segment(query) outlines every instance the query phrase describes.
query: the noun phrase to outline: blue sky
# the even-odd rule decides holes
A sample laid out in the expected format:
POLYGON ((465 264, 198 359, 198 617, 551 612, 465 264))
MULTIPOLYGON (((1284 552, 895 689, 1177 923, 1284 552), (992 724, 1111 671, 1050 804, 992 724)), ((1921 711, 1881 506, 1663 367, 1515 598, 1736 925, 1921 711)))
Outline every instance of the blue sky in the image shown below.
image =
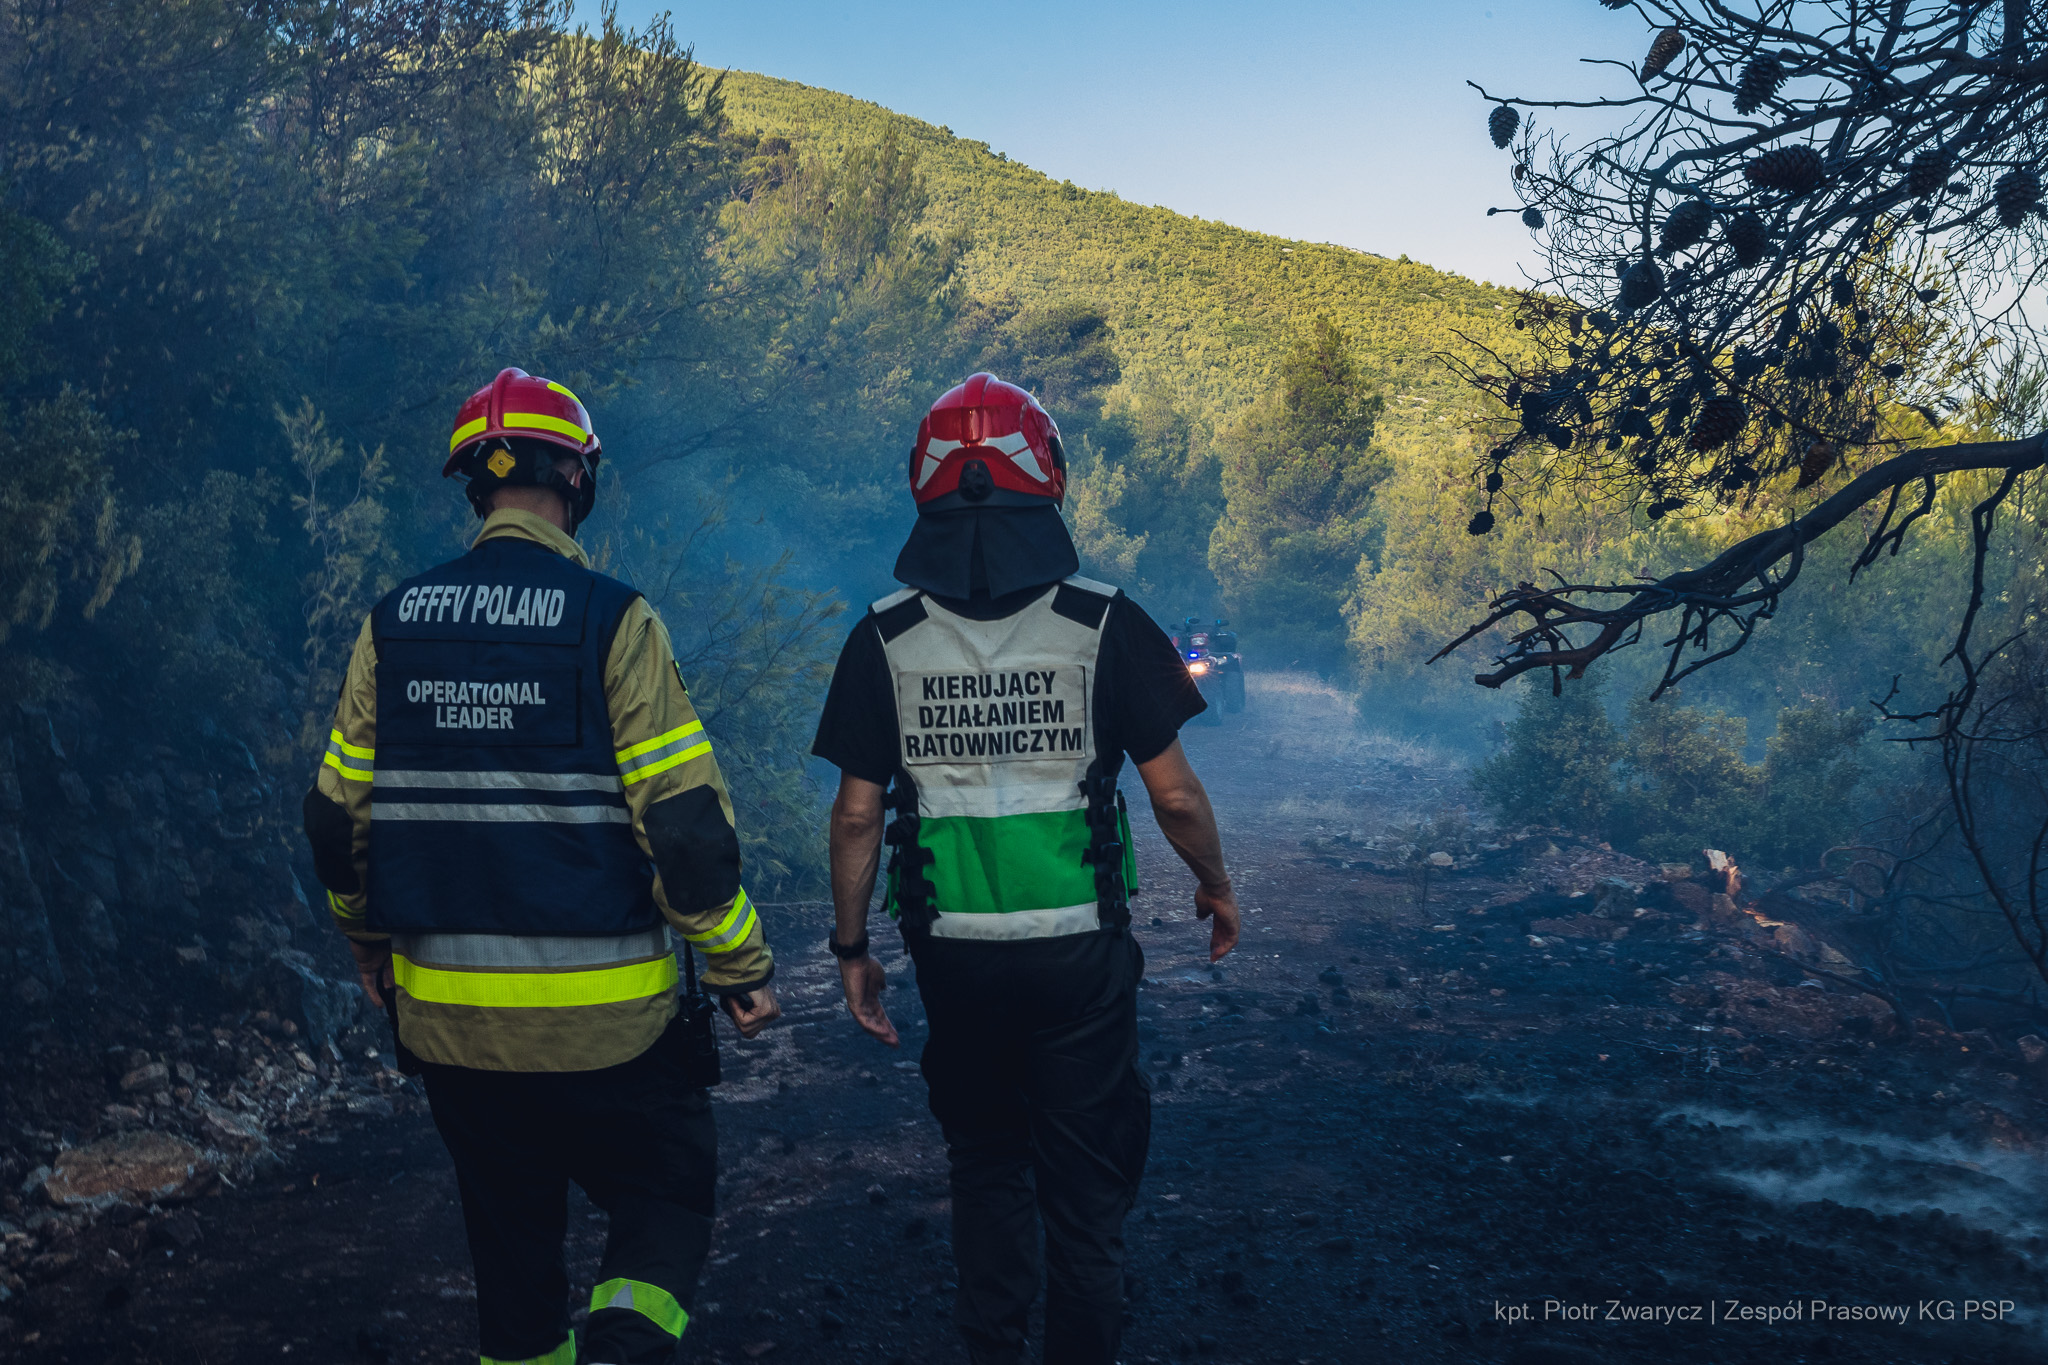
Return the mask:
MULTIPOLYGON (((1507 159, 1485 137, 1486 104, 1463 83, 1472 78, 1497 91, 1580 93, 1615 84, 1616 77, 1578 64, 1581 57, 1639 58, 1650 36, 1639 17, 1585 0, 1439 0, 1430 4, 1117 0, 1000 5, 754 0, 673 8, 677 32, 707 65, 751 70, 842 91, 949 128, 1059 179, 1241 227, 1413 258, 1495 283, 1519 282, 1530 235, 1507 215, 1486 219, 1485 207, 1508 202, 1507 159)), ((621 17, 634 25, 670 6, 621 0, 621 17)))

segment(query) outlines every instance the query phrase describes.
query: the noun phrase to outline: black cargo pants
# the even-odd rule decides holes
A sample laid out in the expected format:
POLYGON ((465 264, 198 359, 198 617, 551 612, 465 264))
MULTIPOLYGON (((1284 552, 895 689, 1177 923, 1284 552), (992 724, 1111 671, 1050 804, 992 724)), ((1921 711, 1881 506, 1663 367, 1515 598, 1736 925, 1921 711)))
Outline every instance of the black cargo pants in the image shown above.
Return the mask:
POLYGON ((622 1065, 588 1072, 514 1073, 426 1064, 422 1075, 435 1122, 453 1159, 475 1274, 483 1361, 573 1365, 580 1355, 570 1341, 568 1281, 564 1258, 568 1182, 573 1180, 611 1220, 579 1360, 607 1365, 664 1365, 672 1359, 708 1249, 714 1209, 716 1134, 708 1094, 685 1083, 681 1068, 682 1023, 680 1017, 652 1048, 622 1065))
POLYGON ((1113 1365, 1119 1350, 1123 1307, 1124 1220, 1133 1204, 1150 1142, 1150 1093, 1137 1067, 1136 987, 1143 971, 1143 952, 1127 931, 1105 931, 1043 940, 980 942, 913 936, 912 950, 930 1031, 921 1066, 949 1149, 953 1241, 959 1287, 954 1315, 975 1365, 1009 1365, 1024 1359, 1026 1320, 1041 1278, 1041 1223, 1046 1294, 1044 1361, 1048 1365, 1113 1365))

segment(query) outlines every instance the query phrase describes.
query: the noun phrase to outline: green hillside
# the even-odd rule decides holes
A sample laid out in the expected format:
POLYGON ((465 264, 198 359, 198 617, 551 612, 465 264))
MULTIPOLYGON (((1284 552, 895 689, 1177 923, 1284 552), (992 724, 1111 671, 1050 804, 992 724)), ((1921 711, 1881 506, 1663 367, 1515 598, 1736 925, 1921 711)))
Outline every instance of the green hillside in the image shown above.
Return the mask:
POLYGON ((1426 266, 1325 244, 1301 243, 1185 216, 1057 181, 945 129, 842 94, 741 71, 725 76, 727 108, 734 128, 788 138, 799 152, 832 158, 850 148, 879 142, 890 132, 917 152, 932 195, 931 225, 938 230, 966 229, 974 242, 965 266, 969 292, 982 297, 1014 296, 1021 304, 1071 298, 1097 304, 1111 321, 1128 383, 1159 383, 1210 420, 1236 411, 1271 385, 1285 345, 1325 312, 1348 331, 1391 399, 1382 437, 1398 454, 1467 397, 1431 355, 1438 350, 1464 349, 1455 332, 1502 342, 1505 292, 1426 266))

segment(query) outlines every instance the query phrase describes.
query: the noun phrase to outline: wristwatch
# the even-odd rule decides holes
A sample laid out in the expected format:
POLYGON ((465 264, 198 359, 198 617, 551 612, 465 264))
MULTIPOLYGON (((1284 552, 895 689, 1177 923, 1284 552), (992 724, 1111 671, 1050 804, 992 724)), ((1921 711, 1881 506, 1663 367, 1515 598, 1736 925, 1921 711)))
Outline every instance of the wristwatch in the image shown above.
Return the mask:
POLYGON ((868 954, 870 944, 869 934, 864 929, 856 942, 850 945, 842 945, 836 940, 836 928, 828 933, 827 946, 836 957, 842 960, 855 960, 868 954))

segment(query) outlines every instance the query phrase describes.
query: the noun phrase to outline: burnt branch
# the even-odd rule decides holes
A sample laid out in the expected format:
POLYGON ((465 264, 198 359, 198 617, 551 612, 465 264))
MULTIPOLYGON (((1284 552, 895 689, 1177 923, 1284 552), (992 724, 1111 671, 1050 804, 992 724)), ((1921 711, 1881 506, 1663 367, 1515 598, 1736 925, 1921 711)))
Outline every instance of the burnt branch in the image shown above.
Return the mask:
MULTIPOLYGON (((1923 449, 1949 415, 1994 401, 1991 358, 2008 372, 2042 362, 2045 333, 2026 316, 2048 271, 2041 165, 2048 156, 2048 8, 2013 0, 1637 0, 1646 54, 1619 91, 1570 100, 1476 90, 1493 106, 1488 131, 1513 157, 1514 212, 1536 233, 1544 268, 1520 298, 1514 321, 1530 339, 1525 355, 1480 348, 1456 369, 1499 404, 1478 469, 1488 501, 1469 529, 1483 535, 1515 510, 1517 485, 1560 488, 1634 506, 1647 520, 1824 495, 1816 507, 1694 569, 1639 585, 1517 586, 1451 649, 1511 619, 1528 618, 1484 686, 1545 666, 1579 675, 1592 660, 1636 640, 1649 617, 1680 612, 1662 687, 1739 650, 1800 576, 1802 547, 1873 500, 1884 509, 1852 572, 1898 552, 1934 509, 1942 477, 1967 469, 2035 470, 2042 463, 2039 439, 1923 449), (1614 129, 1580 142, 1535 126, 1546 109, 1611 109, 1614 129)), ((1961 647, 1977 612, 1963 603, 1961 647)))
MULTIPOLYGON (((1995 508, 2004 501, 2021 473, 2041 467, 2048 456, 2048 435, 2021 440, 1928 447, 1898 455, 1856 477, 1801 517, 1736 543, 1703 567, 1636 584, 1562 584, 1552 589, 1524 583, 1494 599, 1487 615, 1430 659, 1432 663, 1494 627, 1526 615, 1531 623, 1510 636, 1508 650, 1496 658, 1497 670, 1474 676, 1479 685, 1497 688, 1516 676, 1540 668, 1564 669, 1574 681, 1597 659, 1637 637, 1648 620, 1676 610, 1682 613, 1678 632, 1665 644, 1670 656, 1659 693, 1696 670, 1739 650, 1800 575, 1806 546, 1882 495, 1918 482, 1931 486, 1941 476, 1967 470, 2001 469, 2007 476, 1977 510, 1977 590, 1962 626, 1964 643, 1982 597, 1982 567, 1995 508), (1715 627, 1732 629, 1735 639, 1716 651, 1710 647, 1715 627), (1580 599, 1622 599, 1613 606, 1590 604, 1580 599), (1566 631, 1581 626, 1588 632, 1575 641, 1566 631), (1687 650, 1696 648, 1704 656, 1687 661, 1687 650)), ((1866 563, 1897 536, 1888 509, 1857 563, 1866 563)))

